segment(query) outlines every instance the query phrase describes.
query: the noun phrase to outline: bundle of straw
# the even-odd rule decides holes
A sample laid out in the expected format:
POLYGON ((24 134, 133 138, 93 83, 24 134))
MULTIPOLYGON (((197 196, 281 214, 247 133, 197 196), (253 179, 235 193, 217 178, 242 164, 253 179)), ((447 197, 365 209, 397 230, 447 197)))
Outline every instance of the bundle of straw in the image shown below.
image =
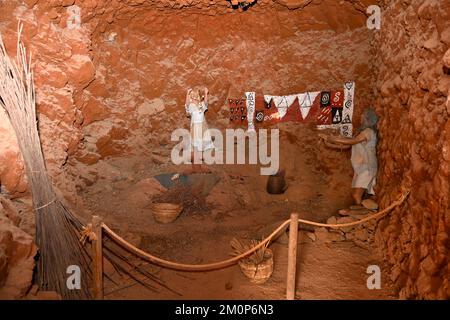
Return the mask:
POLYGON ((89 268, 90 258, 88 253, 78 240, 82 224, 57 198, 50 182, 46 169, 37 126, 35 92, 31 67, 31 55, 28 60, 25 48, 20 39, 23 25, 19 24, 18 31, 17 56, 15 61, 11 60, 7 53, 0 34, 0 105, 5 111, 15 131, 26 169, 27 176, 33 199, 33 203, 36 213, 36 243, 39 249, 39 253, 36 278, 41 290, 57 291, 66 299, 73 299, 88 298, 91 273, 89 268), (68 277, 67 268, 72 265, 77 265, 81 270, 81 290, 70 290, 66 283, 68 277))

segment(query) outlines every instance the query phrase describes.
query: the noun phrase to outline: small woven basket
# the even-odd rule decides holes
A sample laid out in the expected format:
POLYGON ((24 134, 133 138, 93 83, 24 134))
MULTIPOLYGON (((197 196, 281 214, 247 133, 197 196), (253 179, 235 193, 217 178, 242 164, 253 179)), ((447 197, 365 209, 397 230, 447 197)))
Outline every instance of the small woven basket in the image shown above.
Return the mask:
POLYGON ((263 284, 269 279, 273 272, 273 254, 270 249, 266 249, 264 255, 264 260, 260 264, 256 265, 253 263, 247 263, 243 260, 239 261, 239 265, 242 272, 252 283, 259 284, 263 284))
POLYGON ((161 223, 165 224, 170 223, 176 220, 180 213, 182 212, 183 208, 180 204, 166 203, 153 203, 152 207, 152 211, 154 219, 159 223, 161 223))

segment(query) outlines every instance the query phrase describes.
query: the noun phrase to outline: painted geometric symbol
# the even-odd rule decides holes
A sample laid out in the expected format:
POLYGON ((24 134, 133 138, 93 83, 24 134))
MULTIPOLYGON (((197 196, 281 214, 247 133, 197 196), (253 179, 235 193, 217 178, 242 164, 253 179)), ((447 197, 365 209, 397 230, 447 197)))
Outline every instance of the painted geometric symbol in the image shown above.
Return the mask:
POLYGON ((344 97, 344 93, 341 89, 340 91, 333 91, 331 95, 331 106, 334 107, 338 107, 342 108, 343 107, 344 97))
POLYGON ((321 93, 321 98, 320 103, 321 101, 321 106, 322 108, 327 107, 330 105, 330 92, 326 91, 325 91, 321 93))
POLYGON ((325 108, 321 108, 319 114, 318 112, 317 120, 317 124, 320 125, 327 125, 331 124, 331 116, 332 112, 331 107, 323 107, 325 108))
POLYGON ((343 135, 343 136, 347 137, 351 137, 350 130, 352 130, 352 129, 349 124, 348 126, 347 124, 341 127, 341 132, 343 135))
POLYGON ((258 122, 262 122, 264 119, 264 112, 262 111, 257 111, 256 114, 256 121, 258 122))
POLYGON ((349 124, 351 123, 351 119, 349 114, 347 114, 342 121, 342 124, 349 124))
POLYGON ((350 99, 348 100, 347 100, 345 104, 345 108, 349 109, 350 107, 351 109, 352 104, 352 100, 350 99))
POLYGON ((337 124, 341 123, 342 119, 342 109, 340 108, 332 108, 332 124, 337 124))

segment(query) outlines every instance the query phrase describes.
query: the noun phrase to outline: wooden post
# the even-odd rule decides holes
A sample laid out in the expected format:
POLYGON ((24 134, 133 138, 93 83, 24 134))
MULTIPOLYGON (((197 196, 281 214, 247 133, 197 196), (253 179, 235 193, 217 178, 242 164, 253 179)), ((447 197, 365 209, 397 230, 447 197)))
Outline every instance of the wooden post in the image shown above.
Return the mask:
POLYGON ((298 213, 292 213, 291 218, 289 230, 288 255, 287 283, 287 287, 286 298, 288 300, 294 300, 295 298, 296 271, 297 250, 298 228, 298 220, 299 216, 298 213))
POLYGON ((92 221, 93 231, 97 239, 92 241, 92 251, 93 273, 92 277, 93 279, 93 295, 94 299, 99 300, 103 300, 103 265, 102 242, 102 221, 100 216, 93 216, 92 221))

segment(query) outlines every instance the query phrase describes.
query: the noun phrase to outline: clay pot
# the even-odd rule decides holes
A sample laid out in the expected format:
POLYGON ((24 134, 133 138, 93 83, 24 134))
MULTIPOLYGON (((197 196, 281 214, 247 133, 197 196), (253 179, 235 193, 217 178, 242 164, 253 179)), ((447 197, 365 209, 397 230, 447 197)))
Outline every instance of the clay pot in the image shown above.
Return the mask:
POLYGON ((269 194, 282 194, 286 191, 287 187, 285 179, 285 173, 286 172, 282 171, 274 175, 269 176, 267 183, 266 189, 269 194))

